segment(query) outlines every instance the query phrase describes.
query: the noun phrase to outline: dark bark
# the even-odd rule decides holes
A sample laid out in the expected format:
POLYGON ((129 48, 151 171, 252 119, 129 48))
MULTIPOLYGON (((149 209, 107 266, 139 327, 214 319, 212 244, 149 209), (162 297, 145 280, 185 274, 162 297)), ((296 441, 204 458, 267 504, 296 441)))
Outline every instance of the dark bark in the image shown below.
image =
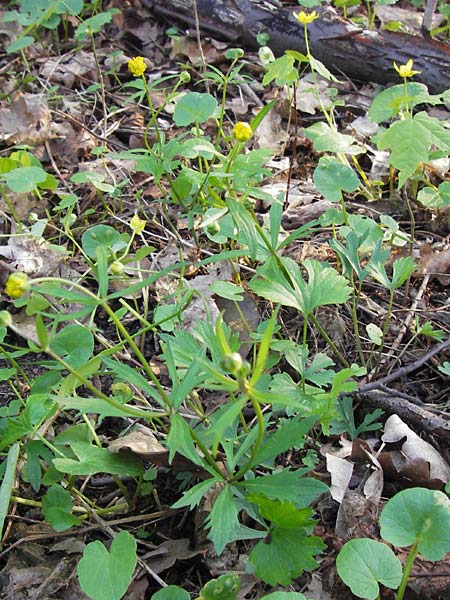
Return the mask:
MULTIPOLYGON (((422 37, 387 31, 364 31, 328 12, 323 12, 320 17, 308 26, 311 54, 338 75, 343 74, 353 79, 384 84, 401 81, 393 68, 393 61, 404 65, 410 57, 414 59, 414 69, 423 71, 414 79, 426 84, 431 92, 438 93, 450 88, 450 45, 422 37)), ((276 0, 197 0, 199 23, 201 30, 233 41, 251 48, 257 48, 256 35, 261 32, 267 32, 270 36, 269 45, 276 54, 280 55, 286 50, 306 51, 303 28, 294 18, 291 11, 281 7, 276 0)), ((152 9, 155 13, 175 18, 194 26, 194 0, 143 0, 144 5, 152 9)))

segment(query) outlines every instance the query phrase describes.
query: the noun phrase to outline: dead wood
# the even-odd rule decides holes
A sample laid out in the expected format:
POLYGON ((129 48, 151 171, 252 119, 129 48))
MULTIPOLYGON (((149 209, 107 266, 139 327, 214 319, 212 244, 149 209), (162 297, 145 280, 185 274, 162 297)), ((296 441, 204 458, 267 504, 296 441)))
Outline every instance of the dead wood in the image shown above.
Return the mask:
MULTIPOLYGON (((308 26, 311 54, 338 75, 343 74, 353 79, 387 84, 400 81, 393 67, 393 61, 403 65, 410 58, 414 58, 414 68, 422 72, 415 79, 426 84, 431 92, 438 93, 450 88, 450 45, 426 38, 397 32, 381 31, 364 31, 326 10, 321 16, 308 26)), ((286 49, 306 53, 303 26, 296 21, 291 11, 282 7, 277 0, 197 0, 198 15, 200 28, 204 31, 252 48, 257 48, 256 35, 265 31, 271 36, 268 44, 276 54, 281 55, 286 49)), ((194 0, 142 0, 144 5, 152 9, 155 13, 180 20, 194 26, 194 0)))

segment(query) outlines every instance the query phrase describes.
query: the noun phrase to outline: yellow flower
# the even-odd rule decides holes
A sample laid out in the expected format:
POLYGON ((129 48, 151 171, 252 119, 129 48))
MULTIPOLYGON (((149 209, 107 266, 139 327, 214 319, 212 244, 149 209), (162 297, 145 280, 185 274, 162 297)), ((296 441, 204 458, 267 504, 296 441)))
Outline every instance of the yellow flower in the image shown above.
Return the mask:
POLYGON ((319 15, 314 11, 310 12, 312 13, 308 13, 304 11, 300 11, 297 13, 293 13, 295 18, 297 19, 299 23, 303 24, 303 25, 312 23, 319 15))
POLYGON ((146 225, 146 220, 140 219, 136 213, 132 218, 129 223, 131 228, 135 234, 141 234, 143 231, 146 225))
POLYGON ((143 57, 141 56, 136 56, 128 61, 128 68, 131 73, 136 77, 140 77, 146 70, 147 66, 143 57))
POLYGON ((5 287, 5 293, 12 298, 15 299, 19 298, 25 294, 29 288, 29 284, 27 275, 22 272, 16 272, 11 274, 6 282, 5 287))
POLYGON ((398 66, 394 60, 393 64, 395 69, 399 75, 403 78, 408 78, 420 73, 421 73, 421 71, 415 70, 412 69, 413 65, 413 60, 409 59, 406 64, 398 66))
POLYGON ((240 142, 246 142, 251 139, 252 135, 253 135, 253 131, 250 125, 246 123, 242 122, 237 122, 233 129, 233 135, 234 139, 240 142))

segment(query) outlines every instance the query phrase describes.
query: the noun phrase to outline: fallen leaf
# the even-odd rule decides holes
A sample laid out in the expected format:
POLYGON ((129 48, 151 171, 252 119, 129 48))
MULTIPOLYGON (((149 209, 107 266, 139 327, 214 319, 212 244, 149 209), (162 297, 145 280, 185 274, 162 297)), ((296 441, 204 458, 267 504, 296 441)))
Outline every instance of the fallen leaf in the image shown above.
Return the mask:
POLYGON ((450 479, 450 467, 437 450, 427 442, 419 437, 415 432, 411 430, 407 424, 402 421, 398 415, 393 414, 386 421, 382 438, 385 443, 395 443, 403 440, 401 450, 404 456, 408 459, 413 461, 419 459, 425 460, 430 464, 430 479, 438 479, 446 484, 450 479))
POLYGON ((50 113, 45 95, 18 92, 14 97, 10 104, 4 102, 0 103, 0 140, 9 145, 20 144, 24 144, 32 146, 37 146, 43 144, 48 138, 50 133, 51 123, 50 113))

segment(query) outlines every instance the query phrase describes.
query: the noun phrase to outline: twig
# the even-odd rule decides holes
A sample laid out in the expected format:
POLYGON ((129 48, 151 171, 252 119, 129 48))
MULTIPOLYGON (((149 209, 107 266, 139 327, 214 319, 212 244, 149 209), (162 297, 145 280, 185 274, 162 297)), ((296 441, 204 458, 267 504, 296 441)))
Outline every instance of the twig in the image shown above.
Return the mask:
MULTIPOLYGON (((426 274, 411 306, 407 313, 406 317, 402 326, 387 355, 382 359, 385 364, 387 360, 392 357, 400 345, 406 332, 410 325, 416 312, 417 306, 423 295, 429 282, 430 276, 429 274, 426 274)), ((392 362, 391 369, 392 369, 396 362, 400 359, 400 355, 392 362)))
POLYGON ((373 390, 380 389, 381 385, 389 383, 398 379, 416 370, 436 354, 450 347, 450 339, 449 339, 435 346, 421 357, 412 363, 403 367, 401 367, 388 375, 376 381, 362 385, 359 389, 359 393, 365 393, 373 390))

